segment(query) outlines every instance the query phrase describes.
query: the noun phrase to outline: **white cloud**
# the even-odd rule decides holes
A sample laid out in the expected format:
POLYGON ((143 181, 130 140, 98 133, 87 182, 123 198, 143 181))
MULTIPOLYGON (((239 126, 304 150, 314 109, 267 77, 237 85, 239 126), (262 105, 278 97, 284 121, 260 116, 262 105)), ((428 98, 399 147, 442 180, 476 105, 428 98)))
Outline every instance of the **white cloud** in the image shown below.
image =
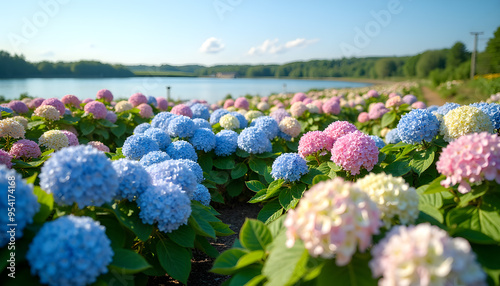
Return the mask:
POLYGON ((52 51, 47 51, 45 52, 40 54, 40 56, 44 57, 45 58, 51 58, 55 56, 55 53, 52 51))
POLYGON ((297 39, 289 41, 284 44, 279 44, 279 40, 277 39, 270 40, 270 39, 265 40, 261 45, 253 47, 252 46, 248 52, 248 55, 277 54, 280 53, 284 53, 292 49, 300 47, 304 47, 317 42, 319 39, 312 39, 308 40, 303 38, 297 38, 297 39))
POLYGON ((200 50, 201 52, 206 53, 217 53, 223 50, 225 46, 220 39, 218 39, 214 37, 210 37, 201 45, 200 50))

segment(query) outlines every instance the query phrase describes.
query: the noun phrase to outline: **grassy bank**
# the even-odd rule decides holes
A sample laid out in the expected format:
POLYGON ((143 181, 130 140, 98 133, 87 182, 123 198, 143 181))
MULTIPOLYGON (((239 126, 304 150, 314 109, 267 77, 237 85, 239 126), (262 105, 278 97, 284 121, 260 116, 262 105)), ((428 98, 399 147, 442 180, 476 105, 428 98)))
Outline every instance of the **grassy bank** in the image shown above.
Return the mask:
POLYGON ((478 79, 463 81, 449 81, 440 85, 436 89, 439 94, 443 98, 447 101, 451 101, 456 102, 462 104, 469 104, 469 103, 485 101, 493 94, 500 92, 500 78, 494 78, 490 79, 484 78, 476 78, 478 79))

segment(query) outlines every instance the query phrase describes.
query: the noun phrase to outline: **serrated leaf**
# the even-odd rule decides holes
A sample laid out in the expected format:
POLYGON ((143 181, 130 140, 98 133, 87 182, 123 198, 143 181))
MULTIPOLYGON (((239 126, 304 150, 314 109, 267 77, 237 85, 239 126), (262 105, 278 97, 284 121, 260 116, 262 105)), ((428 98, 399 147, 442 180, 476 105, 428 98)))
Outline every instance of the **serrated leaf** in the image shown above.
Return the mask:
POLYGON ((309 185, 311 185, 313 182, 314 177, 317 175, 321 175, 322 173, 322 172, 315 168, 311 168, 307 174, 301 177, 300 181, 309 185))
POLYGON ((93 132, 95 129, 95 125, 89 120, 82 120, 79 122, 79 126, 81 131, 84 136, 89 134, 93 132))
POLYGON ((239 163, 235 165, 234 169, 231 170, 231 178, 233 179, 237 179, 242 177, 245 176, 248 171, 248 168, 246 164, 244 163, 239 163))
POLYGON ((115 204, 112 206, 113 212, 121 223, 127 228, 131 230, 141 241, 147 241, 153 230, 153 226, 148 224, 144 224, 140 218, 138 214, 139 210, 135 204, 127 201, 123 201, 118 204, 115 204))
POLYGON ((330 180, 330 177, 326 175, 319 175, 315 176, 312 182, 313 186, 314 185, 322 181, 325 181, 330 180))
POLYGON ((178 229, 173 231, 169 233, 167 233, 167 235, 171 240, 177 244, 182 247, 188 247, 193 248, 196 235, 195 231, 189 226, 187 225, 183 225, 178 228, 178 229))
POLYGON ((381 122, 381 126, 382 128, 386 127, 391 124, 396 120, 396 113, 392 111, 385 113, 382 117, 381 122))
POLYGON ((249 166, 251 170, 260 175, 264 176, 266 171, 267 166, 265 162, 261 159, 255 158, 249 161, 249 166))
POLYGON ((282 207, 286 210, 290 209, 290 203, 292 202, 293 198, 293 196, 291 190, 287 189, 285 189, 281 191, 279 195, 279 201, 282 207))
POLYGON ((119 249, 113 249, 114 254, 112 262, 109 266, 112 268, 116 269, 122 273, 127 274, 132 274, 140 272, 151 267, 151 266, 142 256, 131 250, 118 248, 119 249))
POLYGON ((239 239, 243 247, 251 251, 261 250, 265 250, 268 244, 272 242, 272 235, 266 225, 262 222, 257 220, 251 219, 246 219, 242 227, 240 232, 239 239))
POLYGON ((236 269, 236 265, 239 259, 248 252, 241 249, 233 248, 220 254, 214 262, 211 272, 223 275, 230 275, 234 273, 236 269))
POLYGON ((158 241, 156 246, 156 250, 159 262, 168 275, 177 280, 178 280, 186 285, 191 269, 191 253, 189 250, 174 243, 168 239, 158 241))
POLYGON ((297 183, 293 185, 292 184, 291 191, 292 195, 295 199, 299 199, 302 198, 303 194, 307 187, 308 186, 302 183, 297 183))
POLYGON ((241 194, 243 190, 245 185, 244 184, 241 180, 233 180, 226 186, 226 190, 229 196, 232 197, 236 197, 241 194))
POLYGON ((447 189, 441 185, 441 181, 445 180, 446 178, 446 176, 442 175, 432 181, 427 187, 423 193, 426 194, 441 193, 439 192, 447 191, 447 189))
POLYGON ((283 209, 278 199, 275 199, 265 204, 264 206, 258 214, 257 218, 261 221, 267 224, 275 220, 281 216, 283 212, 283 209))
POLYGON ((267 187, 259 181, 255 180, 251 180, 253 181, 249 181, 245 182, 246 185, 248 189, 254 192, 258 192, 264 189, 267 189, 267 187))
POLYGON ((436 149, 436 147, 431 147, 421 152, 417 152, 413 155, 413 159, 410 163, 410 165, 415 172, 419 175, 420 175, 431 166, 434 160, 436 149))
POLYGON ((37 200, 40 205, 40 209, 37 214, 35 214, 34 218, 34 222, 37 223, 41 223, 45 222, 47 218, 48 218, 52 211, 54 203, 53 195, 48 193, 47 193, 39 187, 35 186, 33 189, 33 193, 37 196, 37 200))
POLYGON ((230 170, 235 168, 235 164, 234 160, 230 157, 219 157, 213 161, 213 164, 216 168, 226 170, 230 170))
POLYGON ((369 266, 369 262, 371 258, 368 253, 361 254, 356 252, 351 259, 350 263, 345 266, 337 266, 334 259, 327 260, 319 276, 318 275, 316 285, 323 286, 331 285, 334 280, 336 285, 357 285, 364 286, 377 285, 377 280, 373 278, 373 276, 369 266))
POLYGON ((411 167, 409 165, 409 161, 396 161, 384 167, 384 172, 388 174, 390 174, 396 177, 399 177, 404 175, 411 171, 411 167))

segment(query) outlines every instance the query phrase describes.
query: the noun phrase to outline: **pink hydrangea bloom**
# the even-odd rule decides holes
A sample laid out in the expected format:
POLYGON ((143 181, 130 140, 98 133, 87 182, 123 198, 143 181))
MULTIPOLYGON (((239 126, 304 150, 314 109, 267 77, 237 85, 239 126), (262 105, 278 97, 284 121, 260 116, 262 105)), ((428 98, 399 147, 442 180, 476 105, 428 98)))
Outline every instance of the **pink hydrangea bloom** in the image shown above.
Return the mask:
POLYGON ((260 100, 262 102, 268 102, 269 100, 269 98, 267 97, 261 97, 260 100))
POLYGON ((292 116, 284 109, 280 108, 277 109, 271 112, 269 116, 275 119, 276 121, 276 122, 280 123, 284 118, 292 116))
POLYGON ((400 96, 392 96, 394 97, 390 97, 386 102, 385 106, 386 108, 397 107, 404 103, 403 102, 400 96))
POLYGON ((87 98, 83 100, 82 103, 86 104, 94 101, 94 100, 90 98, 87 98))
POLYGON ((305 93, 299 92, 300 93, 296 93, 292 99, 291 102, 292 106, 295 102, 300 102, 304 101, 307 97, 305 93))
POLYGON ((334 100, 330 99, 323 104, 322 108, 324 113, 328 114, 337 115, 340 113, 341 109, 339 102, 336 100, 334 100))
POLYGON ((411 106, 412 108, 417 109, 426 109, 427 107, 427 106, 424 102, 420 101, 416 101, 418 102, 414 102, 411 106))
POLYGON ((91 141, 87 143, 87 144, 103 152, 110 152, 110 151, 109 147, 105 146, 102 142, 96 141, 91 141))
POLYGON ((332 145, 341 137, 345 135, 359 130, 352 124, 347 121, 336 121, 332 123, 322 132, 324 133, 329 137, 332 139, 332 145))
POLYGON ((12 109, 15 112, 19 114, 26 113, 30 110, 29 109, 27 105, 23 102, 18 100, 13 100, 8 103, 8 107, 12 109))
POLYGON ((458 190, 462 193, 468 193, 471 189, 470 184, 479 184, 485 179, 490 181, 495 180, 500 184, 500 137, 495 134, 490 134, 485 132, 461 136, 443 149, 436 166, 437 171, 448 177, 440 183, 444 186, 449 187, 459 183, 458 190))
POLYGON ((147 103, 143 103, 136 107, 137 108, 141 111, 139 111, 139 116, 142 118, 150 118, 154 115, 152 107, 148 104, 147 103))
POLYGON ((46 99, 40 98, 36 98, 32 100, 31 100, 28 105, 29 108, 31 109, 35 109, 39 107, 43 102, 46 99))
POLYGON ((106 119, 112 123, 115 123, 117 121, 117 117, 116 113, 112 112, 114 111, 107 111, 106 119))
POLYGON ((240 97, 236 99, 234 103, 234 106, 239 109, 243 109, 248 110, 249 108, 249 104, 248 100, 244 97, 240 97))
POLYGON ((323 113, 323 102, 320 100, 314 100, 312 103, 318 107, 319 111, 319 113, 323 113))
POLYGON ((97 119, 102 119, 106 118, 107 112, 106 106, 101 102, 96 101, 92 101, 92 102, 87 103, 84 108, 85 113, 89 113, 93 114, 94 118, 97 119))
POLYGON ((411 94, 407 94, 409 95, 405 95, 402 99, 403 103, 405 103, 409 105, 411 105, 416 102, 418 101, 417 97, 411 94))
POLYGON ((227 99, 224 103, 223 108, 227 109, 229 107, 234 106, 235 101, 232 99, 227 99))
POLYGON ((306 98, 301 102, 307 105, 308 104, 313 102, 313 99, 310 98, 306 98))
POLYGON ((388 97, 391 98, 396 96, 400 96, 400 94, 393 92, 389 94, 388 97))
POLYGON ((371 120, 373 120, 381 118, 385 113, 389 112, 389 109, 386 108, 384 104, 385 103, 378 102, 371 106, 368 113, 371 120))
POLYGON ((9 150, 9 154, 15 158, 37 158, 41 156, 41 151, 37 143, 33 141, 25 139, 21 139, 13 144, 10 151, 9 150))
POLYGON ((312 257, 335 258, 335 263, 340 267, 348 264, 356 250, 363 252, 372 244, 372 236, 379 233, 379 229, 381 225, 380 212, 374 202, 356 185, 339 178, 318 183, 305 192, 297 207, 289 211, 284 223, 287 238, 286 247, 292 247, 297 239, 301 239, 312 257))
POLYGON ((278 109, 282 108, 283 110, 285 107, 285 106, 282 102, 278 102, 274 107, 278 109))
POLYGON ((0 164, 2 164, 6 166, 6 167, 10 169, 12 167, 12 163, 11 160, 13 159, 11 155, 4 150, 2 149, 0 149, 0 164))
POLYGON ((356 131, 341 137, 335 142, 331 151, 332 155, 331 160, 336 164, 353 175, 359 174, 362 166, 367 170, 371 171, 378 161, 378 157, 379 151, 373 139, 359 131, 356 131))
POLYGON ((129 97, 128 101, 135 107, 139 106, 141 104, 146 103, 146 105, 148 101, 146 96, 141 93, 136 93, 129 97))
POLYGON ((81 101, 75 95, 71 95, 70 94, 63 96, 61 100, 64 105, 72 106, 78 108, 80 108, 81 101))
POLYGON ((369 90, 366 95, 367 95, 368 98, 375 97, 373 98, 379 97, 379 95, 377 91, 372 89, 373 90, 369 90))
POLYGON ((157 108, 162 111, 166 111, 168 108, 168 102, 165 98, 161 97, 157 97, 156 99, 157 103, 157 108))
POLYGON ((319 151, 326 150, 326 151, 331 150, 333 144, 333 140, 323 132, 319 131, 309 131, 303 135, 299 141, 298 152, 301 157, 304 158, 310 155, 315 154, 319 151))
POLYGON ((307 106, 300 101, 293 103, 290 109, 290 112, 292 116, 296 117, 300 117, 308 110, 307 106))
POLYGON ((220 106, 214 103, 215 104, 211 104, 210 107, 210 109, 213 110, 213 111, 221 108, 220 106))
POLYGON ((364 123, 369 121, 370 119, 369 114, 366 112, 361 112, 358 116, 357 120, 361 123, 364 123))
POLYGON ((55 98, 51 98, 44 100, 41 105, 50 105, 55 107, 59 112, 62 117, 65 113, 65 111, 66 109, 64 105, 59 99, 55 98))
POLYGON ((113 95, 110 90, 104 89, 102 89, 97 92, 96 97, 98 99, 103 99, 107 102, 111 102, 113 99, 113 95))
POLYGON ((61 132, 65 134, 68 139, 69 146, 75 146, 79 145, 78 139, 77 138, 75 134, 70 131, 66 130, 61 130, 61 132))
POLYGON ((189 106, 182 104, 178 104, 172 108, 171 113, 179 115, 188 116, 186 117, 192 118, 193 114, 191 109, 189 106))

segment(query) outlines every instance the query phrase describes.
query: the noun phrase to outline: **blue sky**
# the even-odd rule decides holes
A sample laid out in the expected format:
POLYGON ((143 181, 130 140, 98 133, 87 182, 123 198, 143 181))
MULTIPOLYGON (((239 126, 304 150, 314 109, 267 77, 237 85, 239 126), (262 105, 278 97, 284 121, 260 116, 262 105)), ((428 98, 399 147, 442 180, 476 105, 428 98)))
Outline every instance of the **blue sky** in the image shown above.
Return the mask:
POLYGON ((314 59, 332 59, 346 57, 412 55, 428 49, 450 48, 456 41, 462 41, 470 50, 474 44, 470 31, 484 32, 479 39, 479 50, 484 50, 487 40, 500 25, 500 0, 471 1, 457 0, 452 1, 412 0, 307 1, 301 0, 146 0, 142 1, 90 0, 85 1, 69 0, 41 0, 37 1, 1 1, 0 6, 0 50, 23 55, 30 61, 74 61, 85 59, 112 63, 157 65, 162 64, 241 64, 278 63, 314 59))

